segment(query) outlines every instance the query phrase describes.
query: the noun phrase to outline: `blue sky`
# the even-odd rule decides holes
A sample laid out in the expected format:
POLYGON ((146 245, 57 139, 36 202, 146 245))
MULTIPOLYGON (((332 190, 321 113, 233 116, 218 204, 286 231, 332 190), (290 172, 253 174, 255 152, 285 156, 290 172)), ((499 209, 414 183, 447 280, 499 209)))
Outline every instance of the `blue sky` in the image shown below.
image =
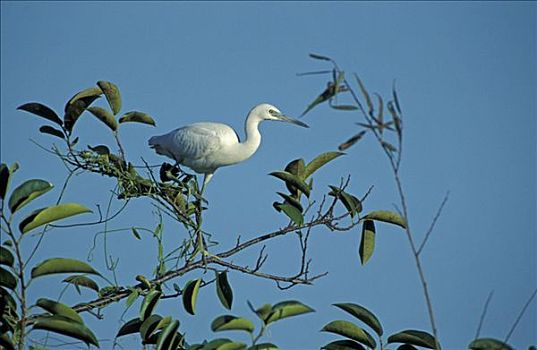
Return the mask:
MULTIPOLYGON (((116 83, 122 91, 124 111, 141 109, 157 120, 157 128, 125 124, 122 135, 129 159, 140 164, 142 157, 154 165, 164 161, 145 145, 149 137, 195 121, 217 121, 232 125, 242 136, 243 121, 251 106, 267 101, 296 117, 326 84, 323 76, 297 77, 296 73, 327 68, 320 62, 307 58, 310 52, 331 56, 347 71, 358 73, 371 90, 387 95, 395 78, 405 116, 405 152, 402 175, 409 202, 411 225, 422 238, 447 190, 450 198, 423 255, 443 349, 463 348, 472 340, 487 293, 495 291, 481 335, 503 339, 536 285, 536 34, 536 4, 531 2, 450 3, 348 2, 203 2, 1 2, 1 162, 20 162, 16 183, 35 176, 56 183, 56 190, 36 203, 44 206, 54 202, 66 172, 60 162, 36 147, 29 139, 48 146, 52 140, 37 131, 42 121, 15 109, 25 102, 40 101, 60 111, 68 97, 102 79, 116 83)), ((372 309, 382 321, 387 334, 409 328, 428 329, 427 314, 414 263, 402 231, 382 224, 378 229, 377 248, 371 261, 363 268, 357 259, 358 230, 343 234, 317 230, 310 241, 314 272, 330 272, 313 286, 278 291, 273 284, 231 273, 237 303, 231 313, 252 318, 245 300, 258 304, 299 298, 318 312, 274 325, 266 339, 285 349, 312 349, 336 338, 319 331, 326 322, 347 317, 330 305, 334 302, 354 302, 372 309)), ((262 125, 263 145, 249 161, 217 172, 206 192, 210 204, 204 227, 225 247, 231 246, 239 233, 246 238, 284 226, 287 220, 271 208, 282 183, 266 175, 300 156, 307 160, 332 149, 354 133, 359 116, 321 106, 303 118, 310 130, 272 122, 262 125)), ((371 184, 376 187, 366 204, 366 210, 392 209, 397 197, 386 159, 369 137, 315 177, 317 200, 328 184, 338 184, 341 177, 352 174, 351 193, 362 194, 371 184)), ((130 276, 151 274, 156 248, 149 238, 138 241, 127 231, 109 237, 119 259, 120 283, 135 284, 130 276)), ((186 316, 179 302, 168 302, 161 311, 180 318, 181 328, 195 341, 210 333, 210 321, 223 312, 212 290, 201 291, 198 317, 186 316)), ((99 228, 52 232, 35 261, 52 256, 85 257, 99 228)), ((66 199, 94 207, 107 201, 113 182, 102 177, 78 175, 66 199)), ((298 260, 292 239, 270 243, 268 271, 292 274, 298 260)), ((132 203, 122 218, 109 224, 109 228, 155 227, 157 219, 148 203, 132 203)), ((537 343, 537 307, 534 301, 509 341, 518 349, 537 343)), ((106 309, 104 322, 85 316, 107 349, 117 329, 122 305, 106 309)), ((103 125, 88 115, 78 123, 82 145, 113 142, 103 125)), ((52 278, 32 285, 52 298, 59 296, 59 279, 52 278)), ((104 271, 101 240, 91 262, 104 271)), ((252 264, 257 254, 253 252, 237 258, 241 263, 252 264)), ((171 242, 176 232, 171 222, 164 223, 171 242)), ((134 337, 123 342, 126 347, 137 343, 134 337)), ((66 295, 66 300, 77 300, 75 295, 66 295)), ((133 309, 124 318, 134 317, 133 309)), ((176 282, 182 284, 193 275, 176 282)))

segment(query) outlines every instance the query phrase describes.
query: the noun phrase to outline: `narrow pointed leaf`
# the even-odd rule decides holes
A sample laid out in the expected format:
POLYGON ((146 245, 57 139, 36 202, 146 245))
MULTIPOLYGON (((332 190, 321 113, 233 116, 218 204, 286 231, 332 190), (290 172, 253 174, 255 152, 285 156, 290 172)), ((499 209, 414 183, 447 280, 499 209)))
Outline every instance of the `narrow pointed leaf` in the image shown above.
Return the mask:
POLYGON ((119 123, 134 122, 146 124, 150 125, 155 126, 156 124, 153 118, 149 115, 145 113, 134 111, 125 114, 119 119, 119 123))
POLYGON ((379 321, 375 315, 364 307, 356 304, 350 303, 338 303, 333 305, 345 311, 363 322, 373 329, 379 337, 383 335, 383 329, 379 321))
POLYGON ((248 348, 247 350, 279 350, 279 348, 275 345, 271 343, 262 343, 255 345, 248 348))
POLYGON ((285 201, 284 204, 288 204, 294 207, 301 213, 303 212, 303 208, 300 201, 294 197, 280 192, 277 192, 277 194, 281 196, 284 200, 285 201))
POLYGON ((143 341, 144 341, 148 340, 151 335, 157 330, 157 326, 160 321, 162 320, 162 316, 154 314, 149 316, 148 316, 142 323, 140 327, 140 335, 143 341))
POLYGON ((338 334, 363 344, 371 348, 376 348, 376 342, 372 336, 368 332, 352 323, 347 321, 341 320, 337 320, 331 322, 323 327, 322 331, 338 334))
POLYGON ((118 124, 115 119, 113 114, 111 113, 107 110, 103 108, 93 106, 95 107, 91 107, 87 108, 88 111, 92 113, 95 117, 108 126, 112 131, 116 131, 118 127, 118 124))
POLYGON ((358 133, 350 138, 346 141, 338 146, 338 150, 341 151, 343 151, 347 149, 362 139, 362 137, 367 133, 365 132, 367 131, 363 130, 358 133))
POLYGON ((312 53, 309 54, 309 55, 311 58, 319 60, 332 61, 332 59, 328 57, 312 53))
POLYGON ((179 326, 179 321, 175 320, 174 320, 167 325, 160 334, 156 345, 156 350, 166 350, 171 349, 171 345, 172 345, 177 334, 176 332, 179 326))
POLYGON ((136 301, 139 296, 139 291, 136 289, 132 289, 130 294, 129 295, 126 300, 126 307, 128 308, 136 301))
POLYGON ((301 179, 297 176, 285 171, 277 171, 269 174, 270 175, 280 179, 286 182, 286 184, 299 190, 303 193, 308 197, 309 197, 310 193, 310 189, 308 185, 301 179))
POLYGON ((233 299, 233 292, 228 280, 226 271, 218 273, 216 277, 216 289, 218 297, 221 303, 226 309, 231 310, 233 299))
POLYGON ((50 126, 46 125, 39 127, 39 131, 42 133, 49 134, 57 137, 63 139, 65 139, 65 134, 60 130, 50 126))
POLYGON ((196 305, 199 289, 202 282, 201 278, 189 281, 185 286, 183 293, 182 299, 185 310, 192 315, 196 314, 195 313, 196 305))
POLYGON ((65 304, 48 299, 44 298, 37 299, 36 305, 53 314, 54 315, 62 316, 79 324, 84 324, 83 320, 77 312, 73 309, 65 304))
POLYGON ((222 315, 213 320, 211 324, 211 329, 213 332, 229 330, 240 330, 248 332, 252 334, 255 328, 253 322, 245 318, 240 318, 235 316, 229 315, 222 315))
POLYGON ((304 314, 316 311, 315 310, 304 304, 298 301, 290 300, 291 301, 286 301, 275 304, 271 309, 270 314, 266 322, 267 324, 273 322, 286 318, 290 317, 304 314))
POLYGON ((120 111, 122 103, 120 93, 118 87, 114 84, 110 82, 106 81, 98 81, 97 84, 103 92, 114 115, 115 115, 120 111))
POLYGON ((81 324, 76 323, 69 319, 59 316, 53 316, 49 317, 41 317, 37 319, 33 326, 33 329, 40 329, 49 331, 67 336, 73 338, 81 340, 87 344, 91 344, 100 347, 97 339, 90 329, 85 326, 81 324))
POLYGON ((315 158, 306 166, 303 179, 307 179, 310 176, 316 171, 323 166, 329 162, 342 155, 344 155, 344 153, 340 152, 327 152, 319 155, 315 158))
POLYGON ((145 296, 140 308, 140 319, 141 321, 145 321, 153 312, 160 299, 162 293, 160 291, 156 290, 150 290, 146 296, 145 296))
POLYGON ((102 95, 102 90, 97 87, 92 87, 79 92, 74 95, 67 103, 65 107, 64 124, 67 131, 71 132, 76 122, 82 113, 98 98, 102 95))
POLYGON ((353 105, 331 105, 332 108, 338 110, 349 111, 356 110, 359 108, 353 105))
POLYGON ((368 213, 363 219, 367 219, 389 223, 399 226, 403 228, 406 228, 406 223, 405 221, 398 213, 390 211, 375 211, 368 213))
POLYGON ((0 200, 4 200, 9 186, 10 178, 10 171, 7 165, 8 164, 2 163, 0 166, 0 200))
POLYGON ((14 213, 19 209, 23 207, 34 199, 38 197, 47 192, 53 188, 52 184, 46 181, 38 179, 33 179, 25 182, 13 190, 8 202, 9 207, 11 212, 14 213))
POLYGON ((14 262, 14 257, 10 250, 2 246, 0 246, 0 265, 2 265, 13 266, 14 262))
POLYGON ((507 344, 503 342, 496 339, 490 338, 479 338, 481 339, 476 339, 471 342, 468 346, 470 349, 475 350, 513 350, 513 348, 507 344))
POLYGON ((375 246, 375 225, 373 220, 365 220, 362 227, 362 233, 361 240, 359 248, 359 254, 361 261, 362 265, 366 264, 373 254, 375 246))
POLYGON ((357 81, 361 91, 366 101, 369 111, 368 113, 371 115, 374 109, 372 101, 368 92, 358 75, 355 74, 355 77, 357 81))
POLYGON ((135 227, 132 227, 131 230, 136 239, 141 240, 141 237, 138 231, 135 227))
POLYGON ((330 343, 322 347, 321 350, 366 350, 366 348, 360 344, 352 340, 339 340, 330 343))
POLYGON ((398 114, 401 114, 401 109, 399 101, 396 90, 395 81, 394 79, 392 87, 392 94, 393 100, 397 109, 398 114))
POLYGON ((62 281, 76 286, 77 286, 86 288, 91 289, 98 293, 99 292, 99 288, 97 283, 89 277, 81 275, 74 275, 66 278, 62 281))
POLYGON ((24 219, 19 226, 21 232, 26 233, 40 226, 76 215, 84 213, 92 212, 91 210, 77 203, 65 203, 35 211, 24 219))
POLYGON ((13 275, 11 272, 0 267, 0 286, 13 290, 16 288, 17 284, 17 280, 13 275))
POLYGON ((382 134, 384 122, 384 118, 383 116, 384 110, 383 106, 384 106, 382 97, 378 94, 374 93, 377 97, 379 106, 378 108, 378 112, 376 118, 376 119, 378 123, 381 127, 379 131, 382 134))
POLYGON ((78 260, 73 259, 61 258, 53 258, 45 260, 32 269, 31 274, 31 278, 36 278, 42 276, 53 274, 66 273, 84 273, 100 275, 99 273, 86 263, 78 260))
POLYGON ((118 337, 130 334, 139 333, 142 322, 139 318, 135 318, 130 320, 124 324, 122 326, 118 332, 116 336, 117 337, 118 337))
POLYGON ((298 209, 294 206, 290 204, 278 204, 277 207, 287 215, 291 220, 294 224, 298 226, 302 226, 304 222, 304 218, 302 214, 299 209, 298 209))
POLYGON ((434 337, 430 334, 426 332, 417 330, 406 330, 399 332, 392 335, 388 338, 387 343, 406 343, 410 344, 431 349, 435 349, 435 341, 434 337))
POLYGON ((63 122, 57 114, 50 108, 45 105, 35 102, 27 103, 16 108, 20 110, 26 111, 46 119, 55 123, 61 126, 63 122))

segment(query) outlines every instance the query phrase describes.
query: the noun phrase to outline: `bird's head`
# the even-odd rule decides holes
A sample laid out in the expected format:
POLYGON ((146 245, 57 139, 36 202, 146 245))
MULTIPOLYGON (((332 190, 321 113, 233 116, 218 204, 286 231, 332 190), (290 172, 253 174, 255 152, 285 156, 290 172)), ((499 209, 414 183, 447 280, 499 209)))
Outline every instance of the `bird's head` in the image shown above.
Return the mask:
POLYGON ((308 125, 300 121, 285 115, 277 108, 274 106, 266 103, 262 103, 253 108, 250 112, 250 115, 254 115, 261 120, 266 120, 281 121, 290 123, 304 127, 309 127, 308 125))

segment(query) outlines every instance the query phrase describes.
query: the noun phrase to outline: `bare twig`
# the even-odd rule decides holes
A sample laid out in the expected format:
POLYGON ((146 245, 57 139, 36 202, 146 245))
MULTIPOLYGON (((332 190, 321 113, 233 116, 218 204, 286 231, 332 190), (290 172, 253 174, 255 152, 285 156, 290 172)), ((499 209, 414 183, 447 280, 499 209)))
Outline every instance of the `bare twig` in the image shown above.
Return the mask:
POLYGON ((537 287, 533 292, 520 312, 510 330, 506 336, 504 342, 507 343, 515 330, 519 322, 522 318, 525 312, 528 308, 534 298, 537 294, 537 287))
POLYGON ((425 237, 424 238, 417 251, 417 253, 419 256, 421 252, 428 240, 436 224, 436 223, 440 216, 446 203, 447 203, 449 195, 449 190, 444 197, 443 201, 438 209, 436 214, 432 221, 430 226, 426 233, 425 237))
POLYGON ((494 293, 493 289, 489 294, 486 300, 484 305, 483 310, 480 317, 478 326, 476 332, 475 338, 476 340, 479 336, 485 317, 488 310, 488 307, 494 293))

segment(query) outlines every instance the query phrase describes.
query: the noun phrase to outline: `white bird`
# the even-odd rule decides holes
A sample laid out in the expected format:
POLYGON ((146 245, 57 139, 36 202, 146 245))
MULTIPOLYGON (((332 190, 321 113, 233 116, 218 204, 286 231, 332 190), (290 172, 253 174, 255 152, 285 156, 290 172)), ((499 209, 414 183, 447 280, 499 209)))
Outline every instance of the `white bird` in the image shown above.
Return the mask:
POLYGON ((232 128, 225 124, 210 122, 200 122, 182 127, 163 135, 151 137, 148 142, 150 147, 155 149, 156 153, 169 157, 179 164, 187 166, 197 173, 205 175, 201 192, 202 193, 216 170, 221 167, 235 164, 250 158, 257 150, 261 141, 261 136, 258 127, 263 120, 271 120, 289 122, 304 127, 309 127, 305 123, 283 115, 279 109, 269 104, 264 103, 256 106, 249 112, 245 122, 245 131, 246 139, 241 143, 238 136, 232 128))

